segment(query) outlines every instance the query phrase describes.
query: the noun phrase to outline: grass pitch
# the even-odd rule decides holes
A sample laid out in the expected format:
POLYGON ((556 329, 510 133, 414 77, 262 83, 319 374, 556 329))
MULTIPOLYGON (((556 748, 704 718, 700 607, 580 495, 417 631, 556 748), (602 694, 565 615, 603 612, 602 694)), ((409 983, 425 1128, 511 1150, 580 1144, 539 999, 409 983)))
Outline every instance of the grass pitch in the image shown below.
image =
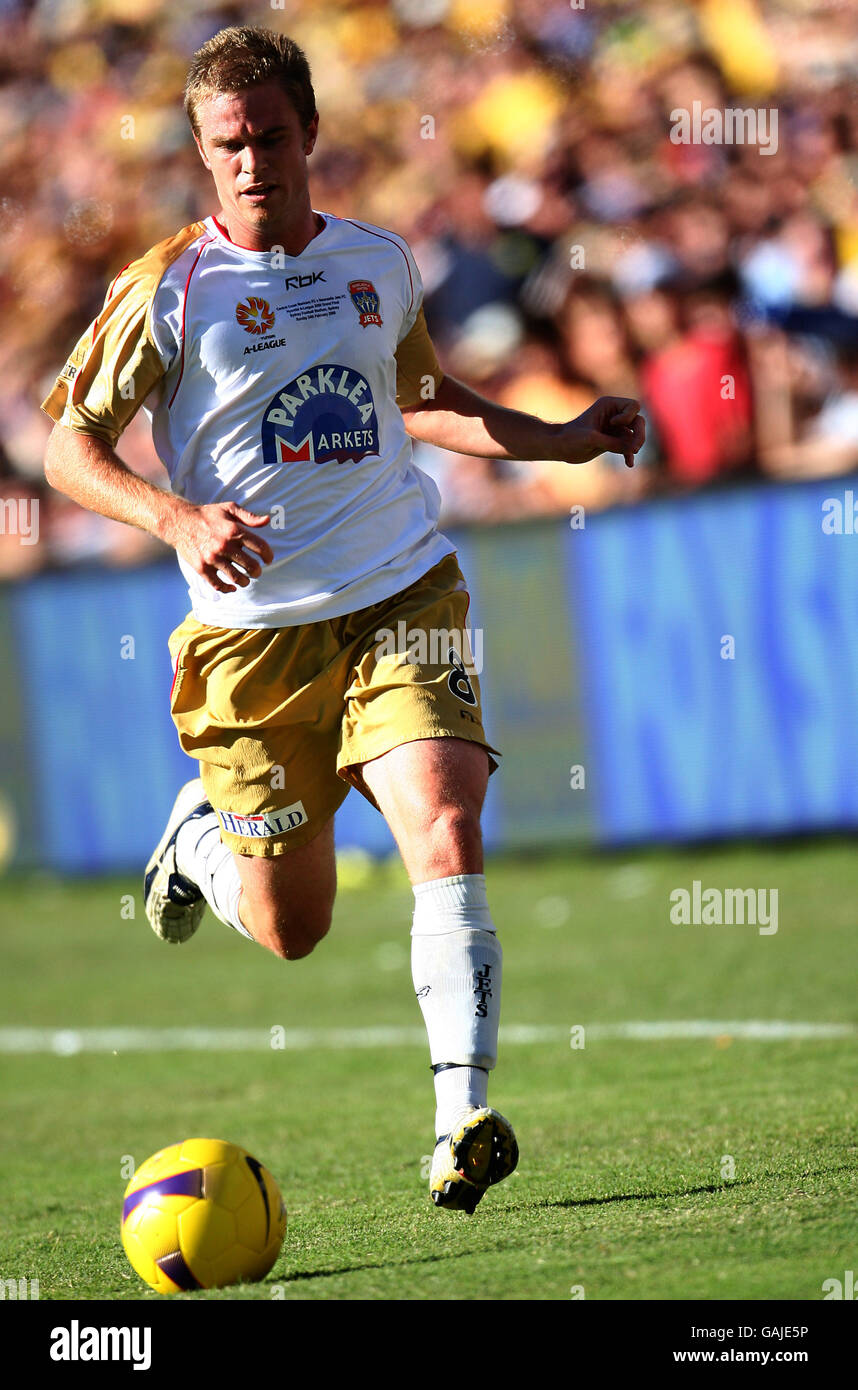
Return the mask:
POLYGON ((0 981, 0 1029, 201 1028, 256 1029, 259 1050, 164 1050, 154 1032, 152 1051, 0 1054, 4 1144, 0 1279, 39 1278, 41 1299, 155 1299, 125 1261, 118 1230, 126 1155, 140 1162, 159 1147, 196 1134, 230 1139, 254 1152, 278 1177, 290 1214, 282 1255, 263 1284, 181 1296, 194 1299, 467 1299, 588 1300, 821 1299, 823 1281, 858 1267, 854 1215, 858 1190, 858 1037, 750 1041, 732 1035, 655 1041, 588 1035, 590 1026, 669 1020, 780 1021, 855 1024, 855 858, 850 844, 824 842, 800 846, 493 860, 487 868, 490 901, 505 951, 503 1026, 537 1025, 537 1042, 512 1034, 491 1081, 490 1100, 514 1121, 523 1152, 519 1172, 484 1198, 474 1218, 435 1211, 426 1196, 434 1101, 425 1045, 376 1043, 362 1031, 351 1048, 320 1043, 301 1052, 265 1046, 271 1030, 420 1029, 409 966, 410 891, 399 864, 372 868, 345 861, 332 933, 310 958, 281 963, 207 917, 195 939, 179 949, 159 944, 144 920, 137 881, 66 882, 36 877, 7 880, 2 887, 4 967, 0 981), (778 888, 779 931, 764 937, 752 926, 676 926, 670 922, 669 892, 697 878, 706 886, 778 888), (582 1026, 584 1047, 570 1047, 570 1030, 582 1026))

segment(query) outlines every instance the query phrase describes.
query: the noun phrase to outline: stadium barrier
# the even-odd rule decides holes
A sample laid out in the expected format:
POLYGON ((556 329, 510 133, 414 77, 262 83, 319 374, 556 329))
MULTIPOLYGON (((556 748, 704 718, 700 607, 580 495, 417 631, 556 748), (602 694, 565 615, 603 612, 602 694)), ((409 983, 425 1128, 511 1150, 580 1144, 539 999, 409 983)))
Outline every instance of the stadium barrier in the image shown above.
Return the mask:
MULTIPOLYGON (((847 828, 858 824, 858 744, 853 733, 858 696, 858 538, 847 478, 787 486, 757 486, 661 501, 586 517, 583 528, 554 520, 450 531, 472 594, 467 626, 483 633, 482 693, 487 736, 505 755, 489 789, 483 826, 489 849, 589 843, 603 846, 847 828)), ((165 639, 187 610, 186 588, 172 560, 142 569, 53 571, 0 589, 0 851, 5 862, 72 873, 140 868, 158 837, 177 787, 193 767, 179 749, 167 706, 171 674, 165 639)), ((338 814, 337 844, 383 855, 393 850, 383 818, 353 791, 338 814)))

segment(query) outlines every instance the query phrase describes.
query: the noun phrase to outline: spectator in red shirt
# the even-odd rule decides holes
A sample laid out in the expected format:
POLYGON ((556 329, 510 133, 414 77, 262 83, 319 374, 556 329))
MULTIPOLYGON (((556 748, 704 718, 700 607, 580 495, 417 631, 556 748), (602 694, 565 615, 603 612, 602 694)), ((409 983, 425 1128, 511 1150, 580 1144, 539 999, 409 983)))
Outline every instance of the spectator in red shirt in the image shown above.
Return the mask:
POLYGON ((671 287, 680 326, 679 337, 646 358, 641 369, 642 392, 662 444, 666 475, 674 486, 694 488, 750 469, 753 451, 751 385, 744 342, 729 309, 737 291, 730 273, 701 282, 676 281, 671 287))

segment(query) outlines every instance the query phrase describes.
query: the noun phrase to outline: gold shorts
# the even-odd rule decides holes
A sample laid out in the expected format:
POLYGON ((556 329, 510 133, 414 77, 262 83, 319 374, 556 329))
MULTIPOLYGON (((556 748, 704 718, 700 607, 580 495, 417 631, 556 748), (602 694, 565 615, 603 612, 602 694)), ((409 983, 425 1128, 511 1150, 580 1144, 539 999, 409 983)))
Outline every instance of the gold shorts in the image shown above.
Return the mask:
POLYGON ((428 738, 457 737, 487 748, 491 773, 500 754, 486 742, 482 722, 479 685, 466 626, 469 597, 455 554, 449 554, 417 581, 386 600, 349 615, 286 628, 225 629, 204 625, 190 614, 168 639, 175 672, 170 708, 183 750, 198 760, 205 792, 219 816, 223 841, 238 853, 265 856, 287 852, 312 840, 343 802, 351 784, 379 808, 360 775, 360 766, 402 744, 428 738))

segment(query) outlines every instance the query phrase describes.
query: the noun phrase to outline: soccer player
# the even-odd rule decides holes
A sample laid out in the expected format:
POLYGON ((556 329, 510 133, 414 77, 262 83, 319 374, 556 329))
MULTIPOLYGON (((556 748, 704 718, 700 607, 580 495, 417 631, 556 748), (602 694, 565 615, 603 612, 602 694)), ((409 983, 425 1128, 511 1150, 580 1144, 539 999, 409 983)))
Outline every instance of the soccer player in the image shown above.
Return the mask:
POLYGON ((144 877, 146 916, 162 940, 182 943, 198 928, 206 902, 225 924, 290 961, 308 955, 329 930, 335 890, 333 815, 353 785, 386 817, 413 885, 412 971, 428 1037, 437 1102, 430 1196, 440 1206, 472 1212, 487 1188, 514 1171, 518 1152, 512 1125, 487 1103, 488 1072, 496 1065, 502 955, 487 901, 480 828, 481 805, 499 753, 487 743, 465 627, 469 599, 453 546, 437 529, 438 490, 413 464, 410 436, 462 454, 578 464, 606 450, 621 453, 630 467, 645 435, 637 401, 603 397, 571 423, 550 423, 491 403, 442 371, 427 332, 420 276, 407 242, 394 232, 313 209, 306 165, 316 143, 319 121, 307 58, 291 39, 260 28, 222 29, 193 57, 186 88, 186 109, 200 156, 212 176, 221 210, 165 239, 116 275, 99 316, 79 340, 43 407, 55 423, 45 459, 48 481, 87 508, 149 531, 173 546, 189 586, 192 612, 169 639, 174 668, 171 708, 182 748, 199 763, 199 776, 183 786, 144 877), (166 492, 128 470, 115 451, 119 436, 142 404, 172 489, 166 492))

